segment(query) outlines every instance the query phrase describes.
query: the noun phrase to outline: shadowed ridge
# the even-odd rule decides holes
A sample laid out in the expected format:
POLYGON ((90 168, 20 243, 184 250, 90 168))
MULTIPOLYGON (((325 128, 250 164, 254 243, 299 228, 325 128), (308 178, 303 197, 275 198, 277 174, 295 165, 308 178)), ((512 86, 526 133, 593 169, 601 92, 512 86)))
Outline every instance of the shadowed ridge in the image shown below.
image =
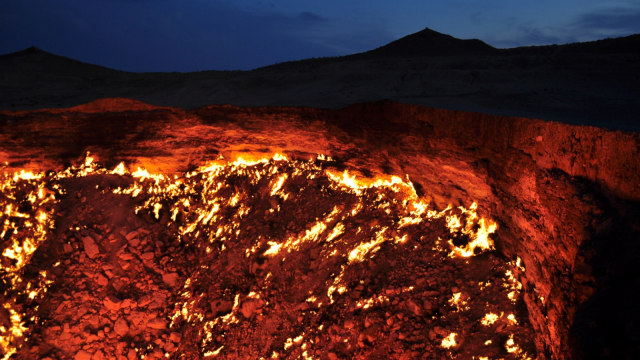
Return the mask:
POLYGON ((120 71, 97 65, 87 63, 63 56, 54 54, 33 46, 23 50, 8 54, 0 55, 0 75, 10 76, 10 73, 15 73, 37 71, 43 73, 54 71, 58 73, 66 74, 79 73, 89 71, 101 73, 123 73, 120 71))
POLYGON ((492 54, 498 50, 478 39, 462 40, 433 30, 427 27, 421 31, 404 37, 378 48, 358 55, 369 57, 371 56, 380 57, 399 57, 432 56, 467 55, 492 54))
POLYGON ((546 45, 526 46, 514 48, 500 49, 500 50, 510 54, 536 54, 540 55, 561 54, 593 53, 604 54, 640 54, 640 34, 634 34, 629 36, 614 38, 609 38, 584 42, 580 42, 558 45, 546 45))
POLYGON ((9 110, 19 110, 33 108, 60 108, 89 102, 97 98, 133 96, 125 94, 129 88, 126 84, 132 80, 135 74, 125 72, 87 63, 51 53, 35 47, 31 47, 24 50, 0 56, 0 97, 4 102, 3 108, 9 110))
POLYGON ((13 58, 36 57, 62 57, 62 56, 51 53, 35 46, 30 46, 30 47, 17 51, 13 52, 0 54, 0 60, 4 60, 13 58))
POLYGON ((25 49, 12 53, 7 54, 1 56, 16 55, 30 55, 41 54, 45 54, 54 55, 52 54, 34 46, 32 46, 25 49))
POLYGON ((640 53, 640 33, 628 36, 616 38, 610 38, 586 42, 580 43, 574 43, 565 45, 566 51, 571 52, 576 52, 580 51, 587 52, 597 52, 602 54, 611 53, 640 53))

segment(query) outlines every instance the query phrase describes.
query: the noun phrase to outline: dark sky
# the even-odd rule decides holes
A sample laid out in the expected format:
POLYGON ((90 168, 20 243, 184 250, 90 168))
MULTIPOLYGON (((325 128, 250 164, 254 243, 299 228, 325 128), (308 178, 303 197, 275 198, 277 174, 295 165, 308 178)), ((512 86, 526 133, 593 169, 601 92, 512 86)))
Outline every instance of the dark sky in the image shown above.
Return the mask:
POLYGON ((179 71, 249 69, 278 62, 313 57, 344 55, 372 49, 427 27, 461 38, 478 38, 496 47, 508 47, 582 41, 640 33, 640 0, 603 1, 597 0, 400 0, 271 0, 0 0, 0 53, 9 53, 33 46, 58 54, 88 62, 127 71, 179 71))

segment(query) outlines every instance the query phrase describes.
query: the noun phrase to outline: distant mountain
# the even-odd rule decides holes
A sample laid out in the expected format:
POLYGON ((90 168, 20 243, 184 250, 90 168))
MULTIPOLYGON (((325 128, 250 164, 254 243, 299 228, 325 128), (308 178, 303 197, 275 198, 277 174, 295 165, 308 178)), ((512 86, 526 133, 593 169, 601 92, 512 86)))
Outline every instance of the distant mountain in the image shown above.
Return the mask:
POLYGON ((630 35, 630 36, 615 38, 610 38, 587 42, 579 43, 567 44, 566 47, 569 50, 579 50, 593 52, 597 52, 602 54, 607 53, 640 53, 640 34, 630 35))
POLYGON ((447 109, 528 117, 636 131, 640 128, 640 35, 573 44, 496 49, 478 40, 462 40, 427 28, 370 51, 343 57, 311 59, 281 63, 249 71, 207 71, 188 73, 131 73, 89 64, 34 48, 0 56, 0 110, 16 110, 75 106, 102 98, 129 98, 155 105, 178 107, 189 109, 212 104, 228 104, 242 106, 304 106, 326 108, 338 108, 357 103, 387 100, 447 109))
POLYGON ((429 28, 426 28, 421 31, 404 37, 388 44, 370 51, 360 54, 362 56, 391 57, 439 56, 483 55, 497 53, 496 49, 480 40, 476 39, 463 40, 444 34, 440 33, 429 28))
POLYGON ((96 99, 112 92, 103 90, 106 84, 121 83, 121 79, 128 78, 128 73, 82 62, 69 58, 53 54, 35 47, 31 47, 18 52, 0 56, 0 108, 32 109, 42 107, 63 107, 69 105, 75 105, 96 99))
MULTIPOLYGON (((111 74, 121 72, 109 68, 85 63, 77 60, 53 54, 36 47, 31 47, 24 50, 0 56, 0 69, 10 69, 14 72, 18 71, 26 73, 34 71, 42 74, 51 73, 58 74, 75 72, 76 73, 84 73, 91 72, 97 74, 111 74)), ((0 70, 4 76, 6 75, 5 71, 0 70)))

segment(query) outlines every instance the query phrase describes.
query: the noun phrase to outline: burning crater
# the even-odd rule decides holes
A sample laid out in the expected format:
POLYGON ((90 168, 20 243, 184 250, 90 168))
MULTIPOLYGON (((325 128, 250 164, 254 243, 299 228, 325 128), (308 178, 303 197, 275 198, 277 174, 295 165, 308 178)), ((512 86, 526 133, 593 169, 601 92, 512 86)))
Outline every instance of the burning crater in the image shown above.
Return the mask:
POLYGON ((191 111, 155 107, 123 99, 110 99, 70 109, 1 113, 4 174, 0 180, 1 270, 0 348, 4 359, 278 358, 333 359, 421 358, 506 359, 622 358, 637 353, 637 312, 633 312, 635 271, 640 163, 634 154, 640 146, 639 136, 523 119, 505 118, 387 103, 359 105, 341 110, 209 107, 191 111))

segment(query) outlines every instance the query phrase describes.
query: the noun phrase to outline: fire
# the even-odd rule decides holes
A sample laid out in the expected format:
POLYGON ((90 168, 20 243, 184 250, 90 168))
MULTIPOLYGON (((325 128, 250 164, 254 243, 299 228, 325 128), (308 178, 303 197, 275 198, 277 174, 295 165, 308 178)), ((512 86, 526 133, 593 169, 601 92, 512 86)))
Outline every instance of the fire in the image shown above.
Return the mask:
POLYGON ((123 162, 121 162, 109 173, 122 176, 128 173, 128 172, 123 162))
POLYGON ((152 179, 157 183, 165 179, 164 175, 158 174, 150 174, 148 170, 138 167, 136 171, 130 174, 135 178, 141 178, 139 179, 143 181, 146 179, 152 179))
POLYGON ((482 325, 487 326, 489 326, 493 324, 497 321, 499 317, 497 314, 491 313, 487 313, 481 321, 482 325))
MULTIPOLYGON (((0 209, 5 208, 0 215, 0 238, 5 240, 2 255, 6 258, 11 259, 10 264, 2 265, 2 270, 8 271, 14 277, 28 263, 30 258, 41 242, 45 240, 47 232, 53 225, 49 215, 53 212, 52 206, 55 201, 54 193, 45 188, 40 182, 45 174, 28 172, 23 170, 10 176, 5 175, 4 179, 0 178, 0 209)), ((15 277, 12 282, 19 281, 15 277)))
POLYGON ((412 197, 417 197, 415 190, 411 184, 403 181, 400 177, 396 176, 386 177, 381 177, 374 179, 358 178, 354 175, 349 174, 348 170, 346 170, 340 175, 332 171, 327 171, 326 173, 329 178, 359 195, 365 190, 371 188, 378 188, 382 187, 389 188, 395 191, 399 191, 402 189, 409 191, 412 197))
POLYGON ((22 170, 18 173, 13 174, 13 180, 14 182, 18 182, 20 180, 36 180, 42 178, 43 174, 34 174, 33 172, 29 171, 22 170))
POLYGON ((513 335, 510 335, 509 339, 506 341, 505 348, 509 353, 514 353, 520 350, 519 349, 519 348, 515 343, 513 339, 513 335))
MULTIPOLYGON (((449 261, 459 265, 474 255, 494 248, 490 235, 497 231, 496 222, 478 215, 478 204, 473 201, 469 207, 434 209, 418 196, 411 182, 398 176, 360 177, 348 171, 338 172, 320 165, 331 158, 322 155, 308 161, 291 160, 280 153, 270 157, 239 157, 232 161, 221 159, 184 174, 155 174, 140 166, 131 173, 123 161, 112 169, 101 168, 89 154, 81 164, 50 175, 23 171, 5 176, 0 183, 1 238, 10 240, 2 243, 3 269, 12 288, 2 296, 14 299, 28 299, 35 304, 42 299, 50 285, 46 272, 27 285, 22 280, 23 271, 35 252, 51 233, 55 223, 58 199, 67 193, 61 180, 98 175, 122 177, 127 185, 100 191, 135 202, 135 214, 154 224, 158 223, 184 247, 194 254, 198 262, 179 289, 167 320, 172 331, 182 328, 198 329, 198 355, 206 357, 224 356, 232 351, 221 334, 232 334, 249 321, 276 321, 271 314, 280 307, 286 308, 287 297, 270 287, 281 284, 304 287, 303 310, 283 310, 296 321, 308 321, 318 314, 354 311, 379 316, 404 297, 412 300, 401 305, 408 316, 383 318, 374 325, 386 331, 403 331, 395 322, 411 322, 413 318, 437 321, 437 317, 430 315, 432 304, 416 299, 442 299, 439 311, 454 317, 466 312, 475 304, 470 291, 454 289, 436 295, 423 279, 407 284, 409 277, 393 278, 393 286, 381 287, 358 278, 365 270, 375 269, 383 279, 387 276, 386 263, 376 261, 390 252, 427 251, 436 248, 431 255, 441 263, 449 261), (232 282, 232 271, 252 274, 249 282, 206 293, 202 289, 232 282), (320 280, 296 277, 288 273, 301 263, 310 274, 321 274, 320 280), (446 251, 424 237, 427 232, 437 232, 451 248, 446 251), (216 260, 227 256, 233 259, 241 258, 243 263, 230 263, 229 269, 216 267, 216 260), (256 218, 277 230, 261 231, 250 228, 256 218), (318 201, 313 207, 303 207, 310 197, 318 201), (212 305, 211 296, 215 296, 224 305, 212 305), (345 303, 347 296, 358 296, 352 304, 345 303)), ((313 346, 330 336, 348 346, 365 346, 376 338, 338 338, 339 329, 318 323, 301 333, 286 323, 276 323, 289 332, 267 356, 314 358, 313 346)), ((27 321, 18 304, 8 303, 3 306, 10 313, 10 328, 0 327, 0 348, 7 359, 26 341, 37 319, 27 321)), ((434 345, 444 349, 461 348, 458 336, 467 332, 447 326, 449 334, 438 333, 434 345)), ((498 321, 497 314, 488 313, 480 322, 487 327, 498 321)), ((508 283, 517 288, 515 274, 505 273, 508 283)), ((519 325, 511 313, 505 321, 511 326, 519 325)), ((138 353, 145 354, 145 347, 138 347, 138 353)), ((404 267, 401 257, 396 267, 404 267)), ((417 269, 406 268, 407 274, 417 269)), ((170 257, 163 264, 172 264, 170 257)), ((368 328, 372 323, 360 324, 368 328)))
POLYGON ((522 289, 522 285, 515 275, 514 275, 513 271, 509 269, 505 271, 505 283, 502 285, 509 290, 508 297, 512 302, 516 302, 520 292, 522 289))
POLYGON ((342 223, 337 223, 331 232, 327 237, 327 242, 331 242, 334 239, 341 235, 344 231, 345 227, 342 223))
POLYGON ((278 253, 279 251, 282 246, 282 244, 279 244, 271 241, 267 243, 270 245, 270 248, 262 254, 266 256, 273 255, 279 254, 278 253))
POLYGON ((469 257, 474 255, 479 252, 494 249, 493 242, 488 236, 497 230, 497 224, 491 220, 479 217, 476 211, 477 207, 477 203, 473 202, 468 210, 463 207, 459 207, 460 215, 452 214, 446 217, 448 226, 452 233, 458 232, 464 236, 468 237, 469 241, 462 246, 454 244, 453 239, 448 241, 452 248, 452 255, 457 255, 463 257, 469 257), (464 224, 461 222, 464 218, 464 224))
POLYGON ((456 346, 457 344, 455 338, 457 335, 457 334, 453 332, 451 333, 441 341, 441 346, 444 348, 448 349, 456 346))
POLYGON ((362 243, 359 245, 349 253, 348 259, 350 263, 356 261, 364 261, 365 257, 370 253, 375 252, 380 244, 386 240, 384 234, 387 229, 388 228, 384 228, 377 232, 375 238, 370 241, 366 243, 362 243))
POLYGON ((277 179, 272 188, 270 195, 272 196, 276 195, 281 188, 288 176, 287 174, 283 174, 277 179))

